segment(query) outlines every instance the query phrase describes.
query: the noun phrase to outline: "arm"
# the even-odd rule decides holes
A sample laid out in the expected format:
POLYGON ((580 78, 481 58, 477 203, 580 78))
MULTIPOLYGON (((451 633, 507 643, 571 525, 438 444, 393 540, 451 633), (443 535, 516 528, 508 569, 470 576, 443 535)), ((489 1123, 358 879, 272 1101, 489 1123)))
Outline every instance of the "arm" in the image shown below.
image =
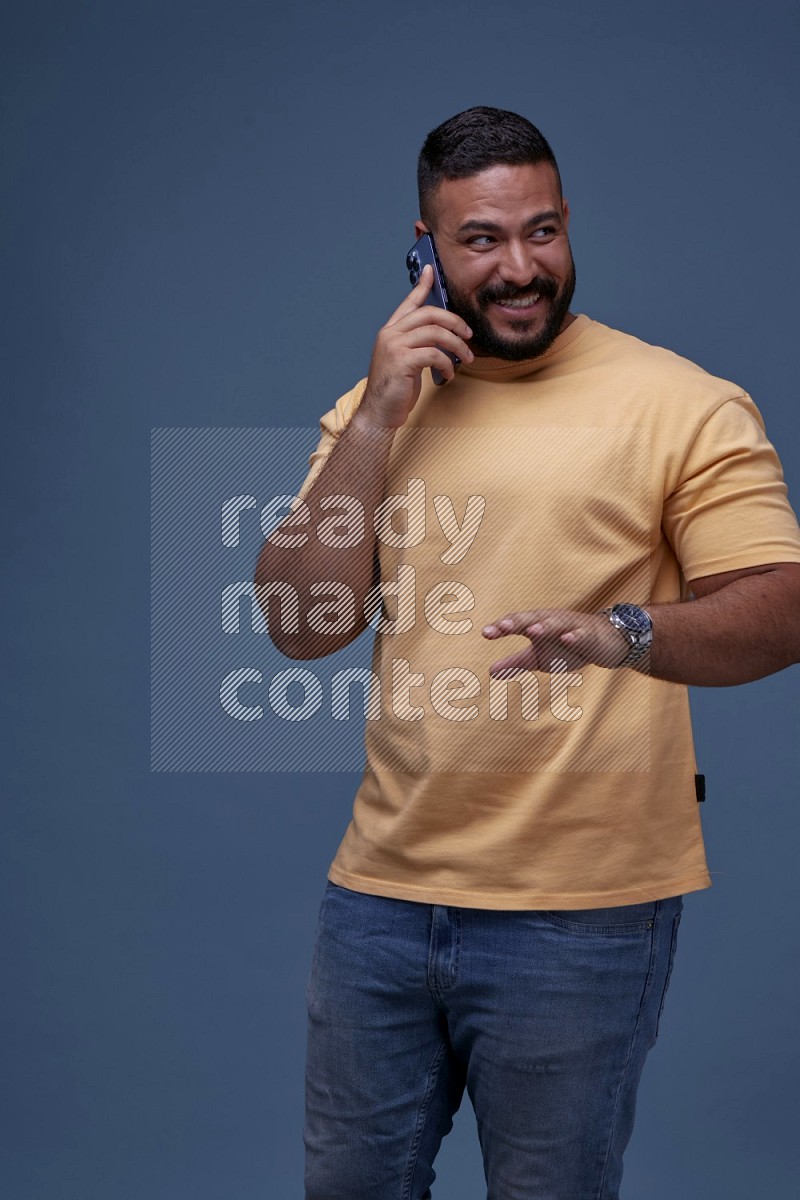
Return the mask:
POLYGON ((382 498, 386 467, 395 431, 374 426, 357 411, 333 448, 323 468, 304 500, 310 516, 303 525, 292 526, 285 520, 263 545, 254 577, 273 643, 284 654, 295 659, 310 659, 333 653, 355 639, 365 629, 364 600, 375 581, 376 537, 370 517, 382 498), (316 532, 323 520, 331 520, 331 507, 322 507, 327 498, 351 497, 361 503, 365 516, 363 530, 354 532, 352 547, 331 546, 319 540, 316 532), (352 611, 348 619, 345 605, 341 606, 345 627, 338 632, 320 632, 308 626, 308 612, 332 596, 321 588, 327 581, 343 585, 353 594, 352 611), (284 628, 280 618, 283 611, 277 598, 270 604, 268 597, 277 583, 293 588, 298 598, 298 629, 284 628), (302 546, 280 546, 277 540, 300 534, 306 539, 302 546))
MULTIPOLYGON (((800 661, 800 563, 777 563, 707 576, 689 583, 695 598, 681 603, 647 606, 653 623, 653 642, 649 653, 633 668, 658 679, 697 686, 730 686, 761 678, 800 661)), ((509 614, 482 630, 487 639, 522 633, 531 642, 527 649, 492 664, 492 675, 511 667, 549 671, 555 658, 565 661, 569 670, 591 663, 614 669, 627 656, 628 644, 603 614, 584 614, 558 608, 509 614)))
POLYGON ((782 563, 728 572, 693 580, 689 586, 696 599, 679 605, 657 605, 649 609, 653 622, 654 642, 649 655, 650 663, 642 668, 656 678, 698 686, 729 686, 759 679, 800 661, 800 563, 782 563))
POLYGON ((269 536, 259 557, 254 578, 274 645, 289 657, 303 659, 322 657, 348 645, 368 624, 363 605, 376 580, 377 567, 374 513, 383 497, 387 464, 396 431, 405 423, 420 394, 422 369, 434 366, 448 379, 453 379, 454 367, 442 346, 469 363, 474 357, 463 338, 472 336, 467 324, 454 313, 425 305, 434 278, 431 267, 424 268, 420 281, 377 335, 363 399, 304 500, 309 517, 300 525, 293 513, 269 536), (328 544, 350 540, 340 534, 322 541, 317 533, 323 520, 330 526, 337 498, 358 502, 364 514, 364 527, 348 546, 328 544), (270 602, 270 591, 278 585, 296 592, 299 607, 297 629, 281 628, 277 599, 270 602), (328 621, 322 614, 323 603, 332 601, 331 584, 336 584, 337 610, 328 621), (303 545, 287 545, 292 537, 303 545))

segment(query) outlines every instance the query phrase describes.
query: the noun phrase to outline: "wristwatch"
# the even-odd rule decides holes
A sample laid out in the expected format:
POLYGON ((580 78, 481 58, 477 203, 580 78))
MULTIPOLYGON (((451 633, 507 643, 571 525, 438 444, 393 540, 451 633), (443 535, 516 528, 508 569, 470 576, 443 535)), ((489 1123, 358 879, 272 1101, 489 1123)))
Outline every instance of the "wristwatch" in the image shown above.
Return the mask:
POLYGON ((635 664, 647 653, 652 641, 652 621, 645 608, 629 603, 619 603, 601 611, 626 638, 630 647, 628 654, 618 666, 625 667, 635 664))

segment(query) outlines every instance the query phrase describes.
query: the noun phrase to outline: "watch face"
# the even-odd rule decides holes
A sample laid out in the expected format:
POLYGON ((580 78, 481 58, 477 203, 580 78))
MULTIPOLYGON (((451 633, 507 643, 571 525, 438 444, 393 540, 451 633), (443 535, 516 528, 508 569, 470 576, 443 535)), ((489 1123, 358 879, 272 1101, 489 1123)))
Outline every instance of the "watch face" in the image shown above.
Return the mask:
POLYGON ((651 621, 647 613, 636 605, 621 603, 613 607, 614 615, 624 623, 625 628, 636 634, 647 634, 651 628, 651 621))

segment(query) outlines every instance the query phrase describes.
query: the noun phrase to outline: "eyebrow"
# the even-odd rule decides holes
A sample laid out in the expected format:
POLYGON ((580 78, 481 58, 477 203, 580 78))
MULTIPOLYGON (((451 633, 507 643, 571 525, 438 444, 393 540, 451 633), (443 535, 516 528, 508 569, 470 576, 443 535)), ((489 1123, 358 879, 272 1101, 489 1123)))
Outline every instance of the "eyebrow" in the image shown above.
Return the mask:
MULTIPOLYGON (((481 232, 502 233, 504 228, 495 222, 476 220, 470 220, 459 226, 458 233, 481 231, 481 232)), ((528 229, 547 221, 560 223, 562 218, 560 212, 552 209, 543 211, 527 219, 523 224, 523 229, 528 229)))

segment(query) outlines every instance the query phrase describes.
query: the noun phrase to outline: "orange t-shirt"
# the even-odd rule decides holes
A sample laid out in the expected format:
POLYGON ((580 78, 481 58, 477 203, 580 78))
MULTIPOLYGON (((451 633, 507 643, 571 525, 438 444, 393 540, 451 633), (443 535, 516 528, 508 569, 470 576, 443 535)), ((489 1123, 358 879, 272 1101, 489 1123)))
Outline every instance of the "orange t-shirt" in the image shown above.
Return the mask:
MULTIPOLYGON (((579 315, 543 356, 520 364, 479 357, 443 389, 426 378, 419 401, 391 447, 379 544, 383 597, 373 655, 376 691, 366 724, 367 763, 350 822, 330 870, 331 881, 357 891, 431 903, 499 909, 583 908, 651 900, 710 886, 695 788, 696 768, 686 687, 649 678, 637 671, 586 666, 580 672, 532 673, 507 681, 488 679, 489 664, 524 647, 523 639, 486 640, 480 628, 509 612, 552 606, 594 612, 617 602, 660 603, 689 599, 686 580, 766 563, 800 560, 800 531, 787 499, 780 464, 752 400, 740 389, 676 355, 579 315)), ((364 394, 363 380, 321 420, 322 436, 300 495, 306 494, 364 394)))

